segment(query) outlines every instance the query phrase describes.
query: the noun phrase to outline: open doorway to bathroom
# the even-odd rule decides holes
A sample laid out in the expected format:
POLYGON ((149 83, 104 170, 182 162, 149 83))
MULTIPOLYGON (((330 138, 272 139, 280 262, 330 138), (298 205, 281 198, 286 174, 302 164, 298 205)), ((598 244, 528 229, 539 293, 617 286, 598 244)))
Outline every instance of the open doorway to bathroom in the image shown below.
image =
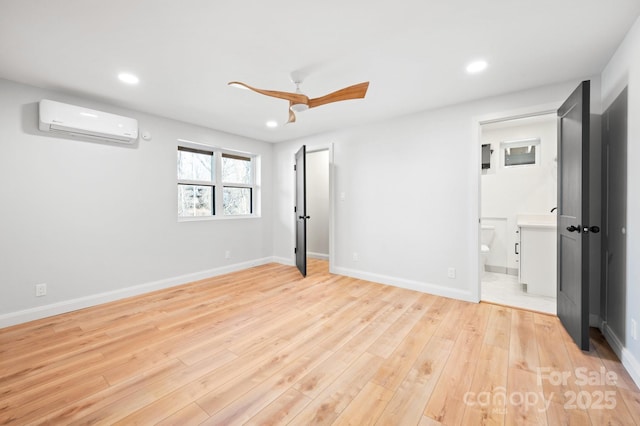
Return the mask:
POLYGON ((480 197, 481 221, 481 300, 548 313, 556 314, 556 272, 557 268, 556 249, 557 157, 557 115, 552 113, 481 124, 482 161, 480 197))
POLYGON ((330 150, 326 148, 308 150, 306 154, 307 211, 310 218, 307 223, 307 258, 320 259, 328 262, 330 257, 330 150))

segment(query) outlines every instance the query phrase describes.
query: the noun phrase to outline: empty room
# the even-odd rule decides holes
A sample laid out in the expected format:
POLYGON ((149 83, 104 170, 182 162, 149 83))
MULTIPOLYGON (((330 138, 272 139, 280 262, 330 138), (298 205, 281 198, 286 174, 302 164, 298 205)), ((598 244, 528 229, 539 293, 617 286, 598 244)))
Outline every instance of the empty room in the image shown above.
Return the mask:
POLYGON ((247 1, 159 1, 1 0, 0 13, 0 424, 325 425, 640 425, 640 167, 640 4, 637 0, 485 1, 247 1))

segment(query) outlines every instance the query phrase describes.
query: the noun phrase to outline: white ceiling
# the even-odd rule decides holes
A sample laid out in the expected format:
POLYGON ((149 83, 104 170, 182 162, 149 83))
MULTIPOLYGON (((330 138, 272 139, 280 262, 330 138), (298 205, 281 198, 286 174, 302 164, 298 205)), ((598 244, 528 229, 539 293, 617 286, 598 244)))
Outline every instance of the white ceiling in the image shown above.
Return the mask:
POLYGON ((0 77, 65 92, 261 140, 277 142, 446 105, 599 74, 640 12, 640 0, 366 0, 328 0, 311 2, 304 0, 106 0, 0 0, 0 77), (303 92, 313 98, 361 81, 371 81, 366 98, 325 105, 299 114, 297 123, 282 126, 288 117, 287 102, 227 86, 227 81, 238 80, 263 89, 295 91, 289 77, 293 71, 304 76, 303 92), (486 58, 490 67, 481 75, 467 76, 464 65, 476 58, 486 58), (125 86, 115 76, 125 70, 140 76, 139 86, 125 86), (282 125, 275 129, 265 128, 265 121, 275 119, 282 125))

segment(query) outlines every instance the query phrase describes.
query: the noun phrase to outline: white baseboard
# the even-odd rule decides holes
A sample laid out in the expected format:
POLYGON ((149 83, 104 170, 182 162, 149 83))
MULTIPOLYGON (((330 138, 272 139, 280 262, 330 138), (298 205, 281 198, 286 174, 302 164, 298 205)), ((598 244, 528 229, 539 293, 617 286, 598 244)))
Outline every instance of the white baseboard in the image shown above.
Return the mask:
POLYGON ((327 254, 311 252, 307 252, 307 257, 316 259, 325 260, 329 260, 329 255, 327 254))
POLYGON ((602 331, 607 341, 610 345, 637 386, 640 387, 640 363, 630 351, 626 349, 618 337, 605 321, 602 324, 602 331))
POLYGON ((272 260, 273 262, 289 266, 295 266, 295 261, 293 258, 277 257, 272 257, 272 260))
POLYGON ((102 293, 36 307, 0 315, 0 328, 6 327, 65 313, 138 295, 200 280, 246 269, 252 267, 274 262, 281 263, 277 258, 268 257, 229 265, 207 270, 138 285, 102 293))
POLYGON ((369 281, 417 291, 455 299, 467 301, 476 303, 471 292, 442 286, 433 284, 377 274, 340 267, 335 267, 333 273, 369 281))

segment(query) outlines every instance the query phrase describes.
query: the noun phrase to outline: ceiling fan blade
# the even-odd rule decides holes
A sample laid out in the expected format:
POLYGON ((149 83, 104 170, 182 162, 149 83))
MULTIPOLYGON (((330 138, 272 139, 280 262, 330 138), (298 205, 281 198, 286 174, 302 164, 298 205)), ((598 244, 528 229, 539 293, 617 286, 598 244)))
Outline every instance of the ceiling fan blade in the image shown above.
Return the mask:
POLYGON ((232 81, 227 84, 229 85, 238 87, 239 86, 253 91, 267 96, 288 100, 292 102, 298 103, 302 103, 306 104, 309 100, 307 96, 302 94, 286 92, 269 90, 258 89, 241 82, 232 81))
POLYGON ((364 98, 366 94, 369 84, 369 82, 364 82, 359 84, 353 85, 339 90, 324 96, 317 98, 309 99, 308 104, 309 108, 312 108, 334 102, 355 99, 364 98))
POLYGON ((290 109, 289 110, 289 118, 286 124, 293 123, 296 121, 296 117, 294 111, 290 109))

